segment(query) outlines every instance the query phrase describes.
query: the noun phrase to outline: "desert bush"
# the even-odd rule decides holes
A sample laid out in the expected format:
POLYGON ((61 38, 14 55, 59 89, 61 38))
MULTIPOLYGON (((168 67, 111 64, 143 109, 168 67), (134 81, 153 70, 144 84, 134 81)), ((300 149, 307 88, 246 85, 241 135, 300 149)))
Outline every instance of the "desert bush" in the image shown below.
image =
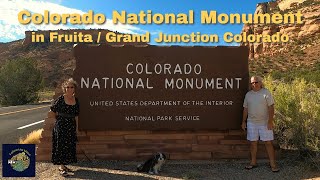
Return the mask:
POLYGON ((37 101, 38 97, 38 91, 42 88, 43 84, 43 79, 40 72, 36 67, 35 61, 28 59, 18 59, 9 61, 1 68, 0 73, 0 105, 20 105, 29 103, 37 101))
POLYGON ((319 87, 320 89, 320 80, 319 82, 320 76, 320 64, 319 62, 315 64, 313 68, 293 68, 285 72, 278 71, 274 71, 270 74, 273 79, 277 79, 288 83, 292 83, 297 77, 302 78, 308 83, 315 83, 317 87, 319 87))
POLYGON ((282 148, 298 150, 302 156, 307 157, 305 156, 315 157, 320 155, 320 88, 314 83, 308 83, 303 79, 296 79, 291 82, 277 81, 273 80, 269 75, 265 80, 266 87, 271 90, 275 100, 275 111, 276 109, 275 120, 276 127, 275 131, 276 137, 282 148))
POLYGON ((35 130, 30 133, 25 137, 23 138, 19 138, 19 144, 39 144, 40 142, 40 140, 43 129, 37 129, 39 130, 35 130))

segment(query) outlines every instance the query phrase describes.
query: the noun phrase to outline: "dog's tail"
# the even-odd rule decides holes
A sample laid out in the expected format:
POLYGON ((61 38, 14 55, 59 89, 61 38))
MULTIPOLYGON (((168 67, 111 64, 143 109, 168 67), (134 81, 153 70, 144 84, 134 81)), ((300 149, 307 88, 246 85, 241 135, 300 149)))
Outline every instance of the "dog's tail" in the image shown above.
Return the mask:
POLYGON ((139 164, 137 167, 137 171, 140 172, 144 171, 143 170, 143 164, 139 164))

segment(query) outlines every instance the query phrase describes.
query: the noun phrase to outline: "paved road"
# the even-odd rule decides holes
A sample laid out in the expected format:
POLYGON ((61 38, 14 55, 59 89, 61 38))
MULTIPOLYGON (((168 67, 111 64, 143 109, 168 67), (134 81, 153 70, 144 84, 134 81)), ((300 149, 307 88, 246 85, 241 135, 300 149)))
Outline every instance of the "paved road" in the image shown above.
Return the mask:
POLYGON ((47 115, 49 109, 50 103, 41 103, 43 104, 31 105, 18 106, 4 107, 0 107, 0 145, 1 143, 0 152, 0 159, 2 159, 2 144, 18 143, 20 137, 23 137, 34 130, 39 129, 43 127, 43 122, 41 122, 47 115), (28 127, 22 127, 28 125, 38 122, 38 124, 32 125, 28 127))

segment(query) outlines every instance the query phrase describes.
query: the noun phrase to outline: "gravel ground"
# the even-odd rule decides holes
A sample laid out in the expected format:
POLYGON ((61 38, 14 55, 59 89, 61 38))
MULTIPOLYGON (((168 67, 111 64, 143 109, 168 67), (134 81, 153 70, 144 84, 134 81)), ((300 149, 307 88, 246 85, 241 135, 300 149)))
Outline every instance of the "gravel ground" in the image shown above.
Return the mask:
MULTIPOLYGON (((2 178, 3 179, 52 179, 56 180, 61 179, 93 179, 98 180, 102 179, 119 180, 125 179, 132 180, 146 180, 159 179, 164 180, 193 179, 200 180, 223 179, 252 179, 256 180, 271 179, 287 179, 291 180, 310 179, 320 179, 320 171, 312 170, 306 165, 297 161, 288 160, 282 160, 278 162, 280 168, 280 172, 276 173, 271 172, 271 170, 268 166, 268 162, 265 160, 260 160, 257 168, 250 170, 245 170, 244 168, 248 161, 240 160, 198 161, 176 161, 172 160, 167 162, 164 166, 160 175, 151 175, 143 173, 135 173, 136 165, 141 162, 115 161, 95 161, 91 162, 87 161, 82 161, 68 167, 75 171, 74 174, 66 178, 62 177, 58 172, 57 167, 48 162, 36 163, 36 178, 2 178)), ((2 161, 1 163, 1 177, 2 177, 2 161)))

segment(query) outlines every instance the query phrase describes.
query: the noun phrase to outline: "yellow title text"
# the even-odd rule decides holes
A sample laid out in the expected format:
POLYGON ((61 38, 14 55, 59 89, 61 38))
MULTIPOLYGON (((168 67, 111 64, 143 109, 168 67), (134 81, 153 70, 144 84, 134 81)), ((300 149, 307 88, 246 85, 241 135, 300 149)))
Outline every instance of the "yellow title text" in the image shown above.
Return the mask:
MULTIPOLYGON (((236 13, 232 14, 220 13, 216 11, 200 11, 201 16, 200 19, 201 24, 274 24, 301 24, 303 23, 301 10, 295 13, 279 14, 281 13, 269 14, 242 14, 236 13)), ((26 9, 18 13, 18 22, 24 25, 32 23, 35 24, 68 24, 77 25, 100 24, 106 24, 107 18, 104 14, 98 13, 97 14, 90 10, 86 13, 82 14, 75 13, 69 14, 50 13, 47 9, 42 14, 38 13, 32 13, 26 9)), ((111 19, 113 24, 133 24, 131 25, 140 24, 195 24, 194 15, 194 11, 190 10, 186 13, 154 13, 150 10, 145 11, 141 11, 138 13, 129 13, 125 11, 112 11, 112 17, 111 19)))

